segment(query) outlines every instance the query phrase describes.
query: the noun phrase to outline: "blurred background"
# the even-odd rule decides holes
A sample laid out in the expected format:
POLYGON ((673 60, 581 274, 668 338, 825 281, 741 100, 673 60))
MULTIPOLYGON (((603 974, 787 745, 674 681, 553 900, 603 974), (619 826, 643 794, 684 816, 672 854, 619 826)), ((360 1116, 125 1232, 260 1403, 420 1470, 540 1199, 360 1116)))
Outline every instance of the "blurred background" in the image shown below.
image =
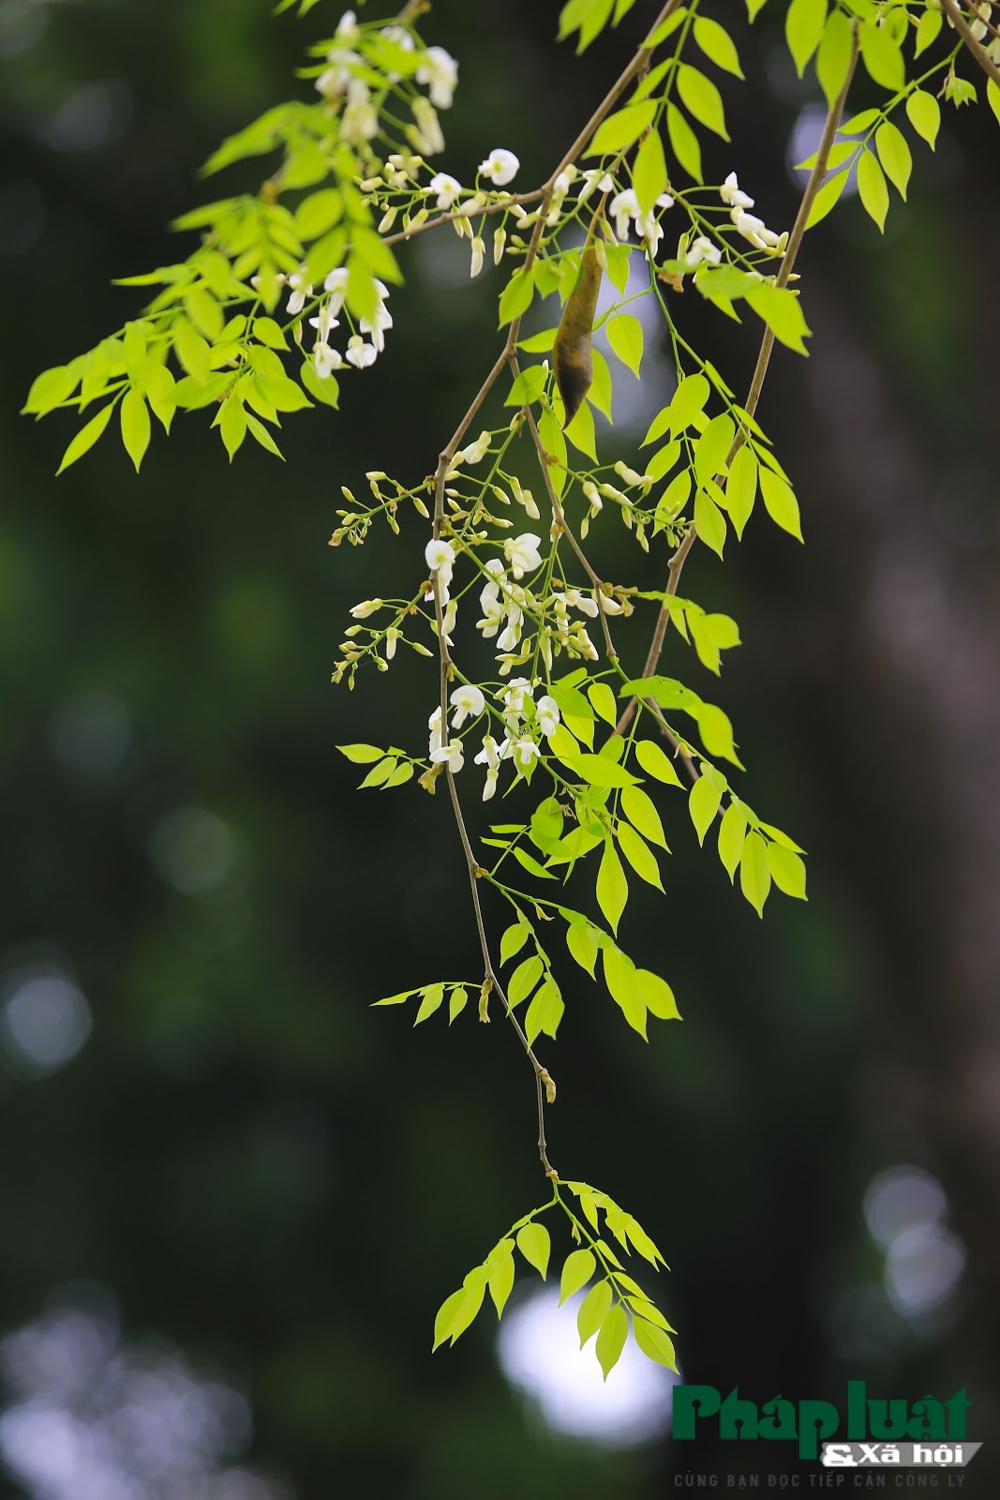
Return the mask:
MULTIPOLYGON (((433 1311, 510 1222, 540 1200, 530 1079, 507 1030, 368 1010, 372 999, 445 974, 476 974, 462 866, 441 797, 354 792, 358 776, 333 747, 356 738, 421 748, 434 672, 409 663, 348 693, 329 684, 347 607, 414 569, 423 531, 331 552, 339 487, 377 466, 410 482, 428 472, 492 355, 498 272, 469 283, 466 251, 448 234, 412 246, 386 359, 344 384, 342 409, 287 419, 284 466, 248 445, 231 469, 200 413, 155 436, 141 482, 115 440, 54 481, 72 417, 33 425, 16 414, 34 374, 87 348, 139 308, 141 295, 108 282, 179 257, 167 223, 193 204, 256 182, 257 168, 198 184, 195 171, 221 137, 284 96, 305 43, 331 31, 337 8, 273 20, 263 0, 0 0, 0 807, 0 1345, 2 1493, 51 1500, 250 1500, 658 1497, 690 1473, 795 1471, 794 1444, 671 1446, 668 1379, 626 1359, 604 1389, 538 1280, 520 1283, 501 1344, 486 1313, 454 1351, 429 1355, 433 1311)), ((935 156, 918 143, 909 204, 894 199, 884 240, 850 199, 808 240, 801 260, 813 356, 777 353, 760 413, 803 497, 806 550, 758 516, 722 568, 699 548, 684 592, 739 619, 744 641, 718 687, 678 644, 669 666, 729 710, 743 747, 748 800, 810 850, 810 905, 773 898, 761 924, 668 800, 668 894, 629 907, 627 945, 672 979, 685 1023, 656 1026, 645 1049, 577 969, 566 970, 568 1013, 548 1061, 561 1085, 550 1150, 565 1175, 587 1177, 639 1215, 672 1264, 656 1291, 678 1331, 683 1376, 757 1399, 843 1398, 852 1377, 880 1396, 971 1395, 970 1437, 987 1440, 964 1489, 997 1493, 1000 1113, 1000 549, 1000 308, 995 292, 1000 134, 987 110, 948 110, 935 156)), ((444 164, 464 181, 494 145, 518 152, 525 186, 542 179, 636 43, 650 4, 579 60, 556 44, 553 0, 436 0, 424 31, 462 64, 444 164)), ((736 168, 772 226, 788 226, 823 107, 784 54, 779 5, 750 32, 730 5, 749 82, 726 88, 733 146, 706 145, 709 182, 736 168)), ((743 389, 755 354, 755 328, 734 329, 687 294, 676 312, 689 336, 743 389)), ((649 391, 627 390, 605 453, 625 457, 671 389, 665 363, 649 362, 649 391)), ((631 577, 635 551, 604 517, 611 577, 631 577)), ((626 642, 641 662, 647 624, 626 642)))

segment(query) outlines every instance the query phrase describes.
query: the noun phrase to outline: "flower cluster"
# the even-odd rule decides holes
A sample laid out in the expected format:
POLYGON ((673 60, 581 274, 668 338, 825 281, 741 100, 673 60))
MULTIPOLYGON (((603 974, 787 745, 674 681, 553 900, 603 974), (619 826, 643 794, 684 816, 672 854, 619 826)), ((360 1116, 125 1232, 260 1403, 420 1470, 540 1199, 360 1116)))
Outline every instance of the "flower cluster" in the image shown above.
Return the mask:
POLYGON ((617 238, 622 241, 628 237, 631 221, 637 235, 655 258, 664 230, 655 212, 655 208, 666 209, 673 207, 674 199, 669 193, 663 193, 656 200, 654 208, 641 212, 636 192, 631 188, 617 194, 610 202, 609 211, 614 221, 617 238))
MULTIPOLYGON (((475 757, 475 763, 487 767, 482 800, 490 800, 496 792, 501 764, 508 759, 518 775, 528 780, 541 753, 539 738, 552 738, 560 724, 560 710, 553 696, 544 694, 535 701, 534 695, 537 685, 518 677, 496 695, 500 708, 490 712, 498 715, 505 731, 500 742, 488 731, 483 737, 481 750, 475 757)), ((455 736, 445 740, 445 731, 459 731, 468 719, 479 719, 486 711, 486 697, 478 685, 466 684, 453 690, 449 698, 450 724, 445 726, 439 704, 428 718, 429 758, 432 764, 446 764, 455 775, 462 770, 465 763, 463 741, 455 736)))
POLYGON ((762 219, 746 211, 755 206, 755 200, 739 188, 736 172, 731 172, 720 189, 720 197, 731 209, 730 218, 738 233, 758 249, 779 256, 783 255, 788 242, 788 232, 778 234, 766 227, 762 219))
MULTIPOLYGON (((330 272, 324 282, 325 299, 320 302, 316 315, 309 319, 310 325, 317 331, 312 353, 317 373, 322 380, 346 363, 360 369, 370 367, 385 347, 384 331, 393 326, 393 319, 385 304, 389 296, 389 289, 378 278, 373 281, 379 304, 373 316, 360 319, 355 332, 348 338, 345 356, 329 343, 329 334, 340 326, 339 315, 343 308, 347 291, 348 269, 339 266, 330 272), (362 334, 368 334, 370 341, 363 339, 362 334)), ((294 316, 302 312, 314 293, 313 285, 307 282, 304 268, 286 278, 291 291, 286 310, 294 316)))

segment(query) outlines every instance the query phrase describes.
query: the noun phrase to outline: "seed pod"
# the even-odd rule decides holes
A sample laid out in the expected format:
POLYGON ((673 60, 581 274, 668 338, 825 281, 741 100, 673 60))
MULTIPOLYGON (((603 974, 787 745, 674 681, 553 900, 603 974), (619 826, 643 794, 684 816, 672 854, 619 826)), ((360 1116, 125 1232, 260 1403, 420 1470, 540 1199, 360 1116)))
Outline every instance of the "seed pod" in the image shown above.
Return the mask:
POLYGON ((573 291, 566 303, 554 342, 553 359, 555 377, 565 408, 564 426, 568 426, 576 415, 593 382, 592 328, 604 272, 598 261, 596 244, 590 238, 583 251, 579 276, 573 291))

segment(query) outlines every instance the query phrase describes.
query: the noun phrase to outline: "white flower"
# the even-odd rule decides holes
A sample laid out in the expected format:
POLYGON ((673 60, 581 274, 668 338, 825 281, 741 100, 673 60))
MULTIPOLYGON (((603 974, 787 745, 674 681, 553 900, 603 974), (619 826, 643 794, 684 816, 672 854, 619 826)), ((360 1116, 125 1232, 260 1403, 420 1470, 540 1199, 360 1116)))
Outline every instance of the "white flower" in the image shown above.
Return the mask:
POLYGON ((445 49, 439 46, 433 46, 428 48, 416 73, 416 79, 418 83, 429 86, 430 100, 437 109, 446 109, 451 106, 454 92, 458 81, 458 64, 445 49))
POLYGON ((371 344, 365 343, 359 335, 354 335, 348 340, 347 361, 359 369, 363 369, 372 365, 376 361, 378 350, 371 344))
POLYGON ((432 759, 436 752, 440 750, 443 744, 442 723, 441 709, 439 705, 428 718, 429 741, 429 755, 432 759))
POLYGON ((762 238, 760 233, 765 227, 763 220, 756 216, 748 213, 741 208, 734 208, 731 214, 732 221, 738 233, 759 249, 767 248, 766 243, 762 238))
POLYGON ((474 685, 462 685, 451 693, 451 706, 455 711, 451 720, 453 728, 460 729, 468 716, 477 717, 483 713, 485 706, 485 698, 480 688, 474 685))
POLYGON ((614 186, 612 178, 600 168, 596 168, 583 171, 584 184, 578 195, 578 203, 582 205, 597 189, 603 194, 612 191, 614 186))
POLYGON ((550 738, 556 731, 560 721, 560 712, 555 699, 548 695, 544 695, 538 701, 536 707, 536 720, 539 730, 546 738, 550 738))
POLYGON ((402 631, 396 627, 391 627, 385 632, 386 652, 386 660, 392 660, 396 654, 397 642, 402 636, 402 631))
POLYGON ((419 150, 426 155, 438 154, 445 149, 445 143, 436 111, 431 103, 422 96, 418 96, 411 102, 411 109, 416 125, 416 129, 419 140, 419 150))
POLYGON ((531 700, 532 692, 530 683, 524 678, 517 678, 512 680, 506 689, 499 695, 505 706, 504 713, 504 718, 509 728, 516 728, 522 714, 526 697, 531 700))
POLYGON ((358 324, 362 332, 370 334, 375 349, 379 352, 383 352, 385 347, 384 330, 393 326, 393 318, 382 302, 373 318, 362 318, 358 324))
POLYGON ((425 560, 430 572, 441 572, 449 582, 455 560, 455 554, 453 546, 449 542, 439 539, 433 539, 426 544, 425 551, 425 560))
POLYGON ((508 622, 506 627, 497 642, 498 650, 502 652, 509 652, 517 645, 521 637, 523 615, 521 609, 517 606, 508 606, 508 622))
POLYGON ((542 565, 539 551, 540 537, 531 533, 525 533, 517 537, 507 539, 504 544, 504 550, 514 578, 519 581, 526 572, 532 572, 542 565))
POLYGON ((339 350, 332 348, 323 341, 317 340, 313 350, 315 369, 320 379, 327 379, 334 370, 342 368, 343 360, 339 350))
POLYGON ((347 10, 342 15, 336 29, 336 37, 349 44, 354 43, 360 37, 360 31, 356 21, 356 13, 352 10, 347 10))
POLYGON ((630 219, 638 216, 640 212, 637 197, 633 189, 628 189, 614 196, 609 206, 609 211, 615 222, 615 229, 618 240, 624 240, 628 236, 630 219))
POLYGON ((684 254, 684 263, 690 271, 702 264, 717 265, 721 262, 721 249, 710 241, 707 237, 702 235, 697 237, 684 254))
POLYGON ((434 763, 446 763, 454 774, 460 771, 464 765, 464 755, 461 741, 455 740, 432 751, 429 758, 434 763))
POLYGON ((349 612, 355 619, 364 619, 369 617, 383 607, 383 600, 379 598, 362 601, 351 608, 349 612))
POLYGON ((470 278, 475 278, 482 270, 485 257, 485 244, 481 236, 476 235, 472 240, 471 249, 470 278))
POLYGON ((489 449, 491 440, 491 432, 484 430, 474 442, 463 449, 456 455, 454 463, 462 462, 468 465, 475 465, 482 461, 489 449))
POLYGON ((498 770, 494 769, 488 769, 482 795, 482 799, 484 802, 491 799, 495 793, 498 781, 498 770))
POLYGON ((738 185, 736 172, 730 172, 720 190, 720 196, 723 202, 733 208, 750 208, 754 206, 755 200, 740 189, 738 185))
POLYGON ((348 86, 348 101, 341 118, 340 134, 344 141, 354 144, 360 144, 375 137, 379 128, 378 113, 372 102, 369 87, 360 79, 352 78, 348 86))
POLYGON ((597 618, 599 614, 599 607, 595 599, 581 594, 575 589, 565 590, 565 602, 568 607, 575 608, 591 618, 597 618))
POLYGON ((333 269, 327 276, 324 283, 324 290, 331 295, 327 310, 331 317, 336 317, 342 309, 345 298, 349 271, 344 266, 333 269))
POLYGON ((520 772, 524 773, 529 771, 541 753, 539 746, 529 738, 525 737, 517 741, 513 747, 513 759, 520 772))
POLYGON ((316 80, 315 87, 326 99, 333 101, 348 88, 353 77, 353 67, 361 63, 362 59, 358 53, 345 48, 334 48, 327 55, 327 61, 329 65, 316 80))
POLYGON ((317 329, 318 337, 317 342, 325 343, 329 342, 329 333, 335 328, 340 327, 339 322, 331 309, 331 302, 327 302, 320 307, 318 315, 309 319, 310 326, 317 329))
POLYGON ((430 180, 429 187, 430 192, 437 194, 436 205, 439 210, 450 211, 462 191, 460 183, 449 173, 438 173, 430 180))
POLYGON ((288 278, 288 284, 292 289, 287 306, 287 311, 294 316, 303 310, 307 299, 313 292, 313 287, 311 283, 307 283, 301 273, 292 273, 288 278))
POLYGON ((501 227, 496 230, 494 234, 493 247, 493 257, 495 265, 499 265, 502 259, 506 242, 506 230, 501 227))
POLYGON ((486 159, 479 165, 479 173, 489 179, 498 187, 502 187, 512 181, 521 166, 518 157, 510 151, 503 148, 494 148, 486 159))
POLYGON ((483 764, 493 771, 499 767, 503 752, 492 735, 486 734, 482 742, 483 746, 482 750, 475 758, 475 764, 483 764))

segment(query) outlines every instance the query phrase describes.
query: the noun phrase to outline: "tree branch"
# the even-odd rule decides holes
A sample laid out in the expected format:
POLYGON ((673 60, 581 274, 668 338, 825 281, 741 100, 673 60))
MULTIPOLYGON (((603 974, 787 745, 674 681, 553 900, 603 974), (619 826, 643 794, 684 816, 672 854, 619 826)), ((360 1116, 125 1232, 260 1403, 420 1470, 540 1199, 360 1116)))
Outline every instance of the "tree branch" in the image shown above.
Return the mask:
POLYGON ((970 26, 956 0, 941 0, 942 9, 953 24, 965 45, 977 63, 998 88, 1000 88, 1000 70, 974 35, 970 26))

